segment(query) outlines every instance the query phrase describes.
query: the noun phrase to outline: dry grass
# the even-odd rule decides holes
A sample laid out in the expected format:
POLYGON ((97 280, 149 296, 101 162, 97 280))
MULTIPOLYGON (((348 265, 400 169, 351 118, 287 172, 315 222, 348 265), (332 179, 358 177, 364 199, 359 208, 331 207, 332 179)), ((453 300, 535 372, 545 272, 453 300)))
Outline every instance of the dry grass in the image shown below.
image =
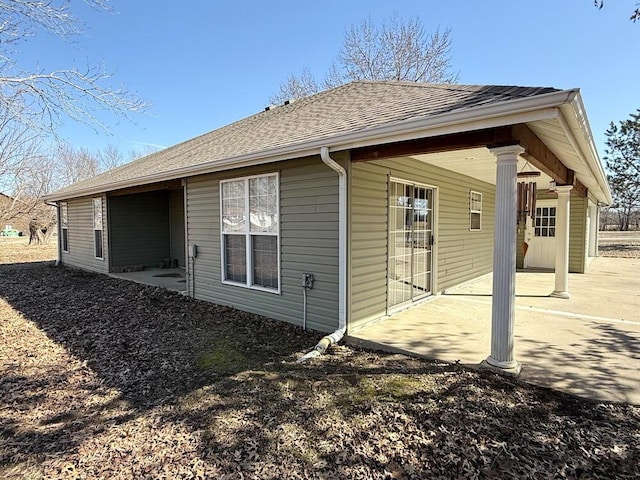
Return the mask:
POLYGON ((605 232, 599 232, 599 251, 600 255, 608 257, 640 258, 640 231, 618 232, 620 231, 607 231, 605 232))
POLYGON ((9 264, 55 260, 57 257, 57 244, 55 237, 47 244, 43 245, 28 245, 28 237, 0 237, 0 264, 9 264))
POLYGON ((458 366, 339 346, 310 364, 300 366, 294 362, 319 336, 292 326, 184 297, 176 293, 98 275, 36 263, 29 265, 0 264, 0 478, 85 478, 194 478, 249 479, 312 478, 413 479, 436 478, 638 478, 640 474, 640 407, 592 402, 458 366))

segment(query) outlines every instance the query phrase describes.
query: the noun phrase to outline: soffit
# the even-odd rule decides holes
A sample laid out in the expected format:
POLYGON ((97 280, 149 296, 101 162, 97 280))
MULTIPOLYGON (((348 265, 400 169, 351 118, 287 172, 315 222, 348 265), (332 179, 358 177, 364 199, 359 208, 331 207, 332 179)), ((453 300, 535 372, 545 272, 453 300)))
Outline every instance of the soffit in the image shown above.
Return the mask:
MULTIPOLYGON (((416 155, 411 157, 438 167, 481 180, 487 183, 495 185, 496 181, 496 158, 488 148, 478 148, 452 151, 422 155, 416 155)), ((540 171, 541 175, 537 177, 522 178, 518 181, 534 181, 538 183, 538 188, 546 188, 549 184, 551 178, 540 171)), ((527 163, 525 159, 519 158, 517 169, 518 172, 533 171, 539 172, 539 170, 527 163)))
MULTIPOLYGON (((562 162, 566 167, 574 171, 577 178, 600 201, 606 204, 607 198, 596 177, 581 154, 568 136, 559 119, 555 118, 527 123, 527 125, 540 139, 562 162)), ((495 185, 496 171, 495 156, 485 147, 472 149, 459 150, 423 155, 415 155, 411 157, 430 164, 478 179, 495 185)), ((518 164, 518 172, 527 171, 539 171, 520 158, 518 164)), ((535 181, 544 186, 548 185, 552 178, 542 172, 540 177, 530 177, 535 181)))
POLYGON ((606 195, 586 161, 567 135, 560 120, 556 119, 544 120, 529 123, 528 126, 563 163, 568 168, 574 171, 577 178, 601 202, 607 203, 606 195))

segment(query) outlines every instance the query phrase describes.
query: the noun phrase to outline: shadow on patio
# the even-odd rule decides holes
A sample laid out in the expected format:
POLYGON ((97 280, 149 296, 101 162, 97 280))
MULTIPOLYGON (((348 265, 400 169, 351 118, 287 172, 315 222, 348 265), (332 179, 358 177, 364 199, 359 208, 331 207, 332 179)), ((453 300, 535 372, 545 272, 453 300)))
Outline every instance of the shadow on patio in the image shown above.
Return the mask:
MULTIPOLYGON (((553 273, 517 272, 515 343, 515 356, 523 365, 520 380, 590 398, 640 404, 640 381, 637 376, 640 365, 640 261, 627 259, 598 258, 587 275, 570 274, 571 300, 547 297, 553 287, 553 273)), ((350 334, 350 341, 356 344, 472 366, 476 366, 490 354, 491 310, 491 275, 434 298, 426 303, 398 313, 378 323, 350 334)))

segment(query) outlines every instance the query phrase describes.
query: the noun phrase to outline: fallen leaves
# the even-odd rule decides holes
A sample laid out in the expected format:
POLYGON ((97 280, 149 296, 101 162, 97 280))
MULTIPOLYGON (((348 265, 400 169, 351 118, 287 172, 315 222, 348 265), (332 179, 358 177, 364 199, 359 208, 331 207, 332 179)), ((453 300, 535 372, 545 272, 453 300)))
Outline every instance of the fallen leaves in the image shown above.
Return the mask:
POLYGON ((171 292, 98 275, 43 265, 0 267, 0 476, 4 478, 145 478, 298 479, 319 478, 406 479, 441 478, 638 478, 640 474, 640 412, 637 406, 591 402, 457 366, 362 350, 339 344, 310 364, 296 365, 295 358, 315 343, 318 335, 264 318, 187 298, 171 292))

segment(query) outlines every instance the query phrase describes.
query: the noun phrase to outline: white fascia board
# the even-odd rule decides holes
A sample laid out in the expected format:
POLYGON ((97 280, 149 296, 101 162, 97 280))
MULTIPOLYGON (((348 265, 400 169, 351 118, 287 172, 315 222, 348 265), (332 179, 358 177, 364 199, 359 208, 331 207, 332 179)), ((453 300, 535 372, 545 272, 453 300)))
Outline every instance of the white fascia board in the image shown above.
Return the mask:
POLYGON ((563 130, 576 151, 580 159, 587 168, 599 186, 603 197, 598 199, 604 203, 612 204, 612 194, 599 156, 588 120, 582 97, 578 94, 571 102, 560 107, 561 115, 559 119, 563 130))
POLYGON ((44 199, 53 201, 84 196, 159 182, 231 169, 263 164, 319 154, 320 147, 327 146, 331 152, 355 148, 482 129, 554 118, 558 117, 558 107, 573 100, 578 93, 578 89, 572 89, 518 99, 431 116, 421 116, 368 129, 325 137, 305 142, 243 155, 222 160, 216 160, 155 174, 73 191, 68 194, 63 193, 47 195, 44 199))

